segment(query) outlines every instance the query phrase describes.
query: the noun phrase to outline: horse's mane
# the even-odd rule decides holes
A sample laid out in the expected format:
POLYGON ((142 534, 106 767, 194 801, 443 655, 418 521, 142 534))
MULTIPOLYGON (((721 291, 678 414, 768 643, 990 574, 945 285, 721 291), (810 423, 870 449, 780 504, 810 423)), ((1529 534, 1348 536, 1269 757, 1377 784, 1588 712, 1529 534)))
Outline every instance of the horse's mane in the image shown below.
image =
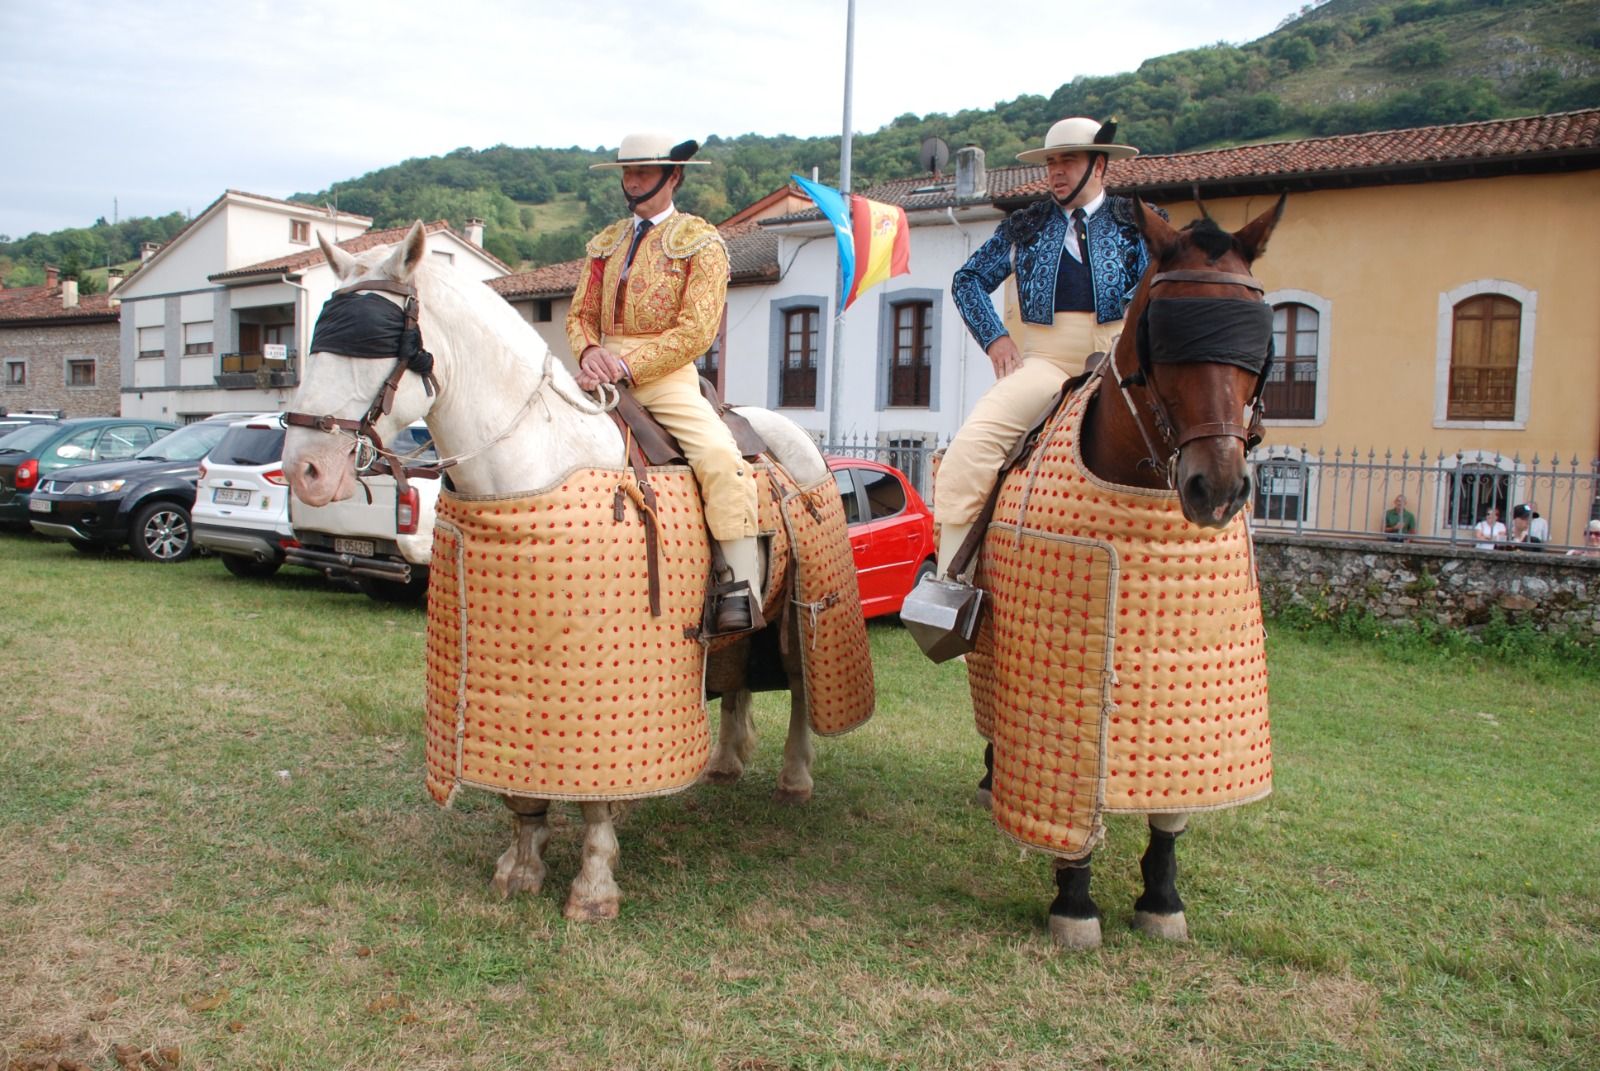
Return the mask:
POLYGON ((1211 261, 1215 261, 1235 248, 1236 241, 1233 235, 1224 229, 1209 216, 1204 216, 1187 224, 1180 233, 1187 235, 1190 241, 1201 249, 1211 261))

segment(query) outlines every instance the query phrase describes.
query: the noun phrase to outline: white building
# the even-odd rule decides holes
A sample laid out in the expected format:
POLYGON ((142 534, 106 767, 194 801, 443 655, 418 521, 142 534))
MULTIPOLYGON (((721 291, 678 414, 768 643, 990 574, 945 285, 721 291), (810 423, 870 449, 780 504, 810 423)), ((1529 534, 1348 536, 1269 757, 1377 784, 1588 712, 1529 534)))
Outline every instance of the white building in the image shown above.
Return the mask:
MULTIPOLYGON (((369 218, 230 190, 210 205, 170 242, 148 253, 140 267, 116 292, 121 301, 121 414, 184 421, 228 411, 271 411, 285 408, 295 384, 317 314, 338 283, 315 240, 318 232, 352 254, 401 239, 407 228, 372 233, 369 218)), ((439 221, 428 225, 430 252, 485 280, 506 273, 506 265, 439 221)))

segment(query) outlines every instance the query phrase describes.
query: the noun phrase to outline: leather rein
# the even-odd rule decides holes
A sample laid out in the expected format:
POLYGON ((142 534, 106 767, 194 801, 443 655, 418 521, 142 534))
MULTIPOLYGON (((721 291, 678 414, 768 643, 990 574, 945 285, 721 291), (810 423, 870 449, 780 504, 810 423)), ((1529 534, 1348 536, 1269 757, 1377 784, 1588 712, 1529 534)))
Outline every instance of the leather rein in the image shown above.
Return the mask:
MULTIPOLYGON (((1261 441, 1264 410, 1262 396, 1273 358, 1270 334, 1265 363, 1257 375, 1256 385, 1247 405, 1250 416, 1248 425, 1230 421, 1202 423, 1179 432, 1163 400, 1148 380, 1146 363, 1142 357, 1139 370, 1124 376, 1116 364, 1117 346, 1112 346, 1107 361, 1113 378, 1150 455, 1140 465, 1147 464, 1163 475, 1169 489, 1176 489, 1174 476, 1178 454, 1185 445, 1201 439, 1227 437, 1240 439, 1247 451, 1261 441), (1156 435, 1167 448, 1164 455, 1148 432, 1128 389, 1132 385, 1146 386, 1156 435)), ((1148 285, 1150 290, 1163 283, 1182 282, 1221 286, 1242 286, 1264 296, 1264 286, 1251 275, 1207 270, 1174 270, 1155 274, 1148 285)), ((1141 315, 1141 327, 1148 314, 1148 301, 1141 315)), ((1254 303, 1249 298, 1237 298, 1232 300, 1254 303)))

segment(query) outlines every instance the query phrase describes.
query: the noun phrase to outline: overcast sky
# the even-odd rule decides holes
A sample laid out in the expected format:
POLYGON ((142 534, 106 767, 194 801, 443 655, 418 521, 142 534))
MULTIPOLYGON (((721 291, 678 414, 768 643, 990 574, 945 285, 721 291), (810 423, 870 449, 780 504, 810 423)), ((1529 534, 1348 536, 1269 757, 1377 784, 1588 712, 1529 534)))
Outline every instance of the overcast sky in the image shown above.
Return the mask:
MULTIPOLYGON (((228 187, 277 197, 317 189, 408 158, 441 154, 462 146, 613 146, 631 129, 657 129, 678 137, 835 134, 841 129, 847 0, 567 0, 388 0, 367 4, 272 0, 0 0, 0 234, 18 237, 113 217, 200 211, 228 187)), ((856 0, 853 128, 871 132, 899 115, 981 108, 1025 94, 1047 95, 1077 75, 1130 71, 1146 58, 1219 41, 1239 44, 1266 34, 1299 5, 1289 0, 1121 0, 1115 3, 957 0, 856 0)))

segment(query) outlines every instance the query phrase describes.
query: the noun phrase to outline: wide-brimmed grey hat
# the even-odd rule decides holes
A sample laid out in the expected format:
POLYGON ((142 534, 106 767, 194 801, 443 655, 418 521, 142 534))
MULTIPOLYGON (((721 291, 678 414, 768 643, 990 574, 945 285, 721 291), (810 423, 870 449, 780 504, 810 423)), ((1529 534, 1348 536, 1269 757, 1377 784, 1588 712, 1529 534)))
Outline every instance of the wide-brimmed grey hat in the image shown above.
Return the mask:
POLYGON ((699 149, 698 141, 690 140, 674 144, 668 135, 653 132, 627 134, 620 144, 615 161, 603 162, 591 165, 591 170, 602 169, 619 169, 631 166, 706 166, 708 162, 690 159, 699 149))
POLYGON ((1048 130, 1043 147, 1027 150, 1018 154, 1018 160, 1027 163, 1045 163, 1048 157, 1061 153, 1091 151, 1105 153, 1111 160, 1136 156, 1139 150, 1132 146, 1112 143, 1117 125, 1115 118, 1102 123, 1089 117, 1070 117, 1057 122, 1048 130))

